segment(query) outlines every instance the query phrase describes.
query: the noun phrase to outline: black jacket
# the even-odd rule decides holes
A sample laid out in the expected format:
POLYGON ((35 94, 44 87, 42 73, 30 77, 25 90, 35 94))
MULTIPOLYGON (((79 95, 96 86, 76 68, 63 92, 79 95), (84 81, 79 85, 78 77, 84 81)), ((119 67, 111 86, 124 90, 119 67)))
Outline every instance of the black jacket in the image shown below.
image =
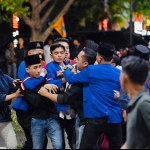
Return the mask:
POLYGON ((32 117, 32 118, 39 119, 48 119, 50 115, 51 114, 55 114, 57 113, 54 103, 50 100, 49 99, 38 94, 38 92, 43 85, 46 84, 46 81, 43 81, 42 83, 37 86, 37 87, 32 90, 23 90, 21 89, 22 94, 24 95, 29 105, 31 111, 32 117))
POLYGON ((80 125, 84 125, 86 120, 84 117, 83 110, 83 84, 74 84, 62 94, 58 94, 58 95, 57 99, 59 104, 62 105, 64 105, 69 104, 77 113, 80 119, 80 125))

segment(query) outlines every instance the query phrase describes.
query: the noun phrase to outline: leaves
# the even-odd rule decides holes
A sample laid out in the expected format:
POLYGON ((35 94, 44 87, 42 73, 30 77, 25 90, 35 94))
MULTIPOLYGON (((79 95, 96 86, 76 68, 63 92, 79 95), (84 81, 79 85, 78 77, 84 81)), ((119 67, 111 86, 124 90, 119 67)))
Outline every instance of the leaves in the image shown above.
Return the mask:
POLYGON ((11 18, 10 20, 12 14, 17 14, 19 16, 24 15, 28 15, 30 14, 29 10, 29 6, 25 6, 24 8, 24 4, 28 3, 29 0, 1 0, 0 3, 0 8, 1 10, 0 15, 0 19, 7 21, 7 22, 11 20, 11 18))

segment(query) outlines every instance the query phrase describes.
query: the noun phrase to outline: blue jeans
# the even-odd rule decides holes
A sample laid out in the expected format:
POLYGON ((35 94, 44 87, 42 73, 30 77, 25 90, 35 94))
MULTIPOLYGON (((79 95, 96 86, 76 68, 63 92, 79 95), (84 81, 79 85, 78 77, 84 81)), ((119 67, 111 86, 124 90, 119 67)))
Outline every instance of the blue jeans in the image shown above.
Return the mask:
POLYGON ((44 142, 45 138, 45 134, 47 133, 51 140, 53 147, 53 149, 62 149, 63 147, 63 143, 62 132, 60 124, 58 118, 58 116, 54 114, 53 114, 49 116, 51 117, 45 120, 40 119, 36 119, 32 118, 31 125, 31 132, 33 143, 33 149, 43 149, 44 142))
POLYGON ((76 137, 75 135, 76 139, 76 142, 74 146, 76 146, 73 148, 78 149, 79 149, 80 144, 82 136, 84 129, 85 125, 79 126, 80 121, 80 117, 79 119, 78 115, 76 115, 75 126, 75 131, 76 137))

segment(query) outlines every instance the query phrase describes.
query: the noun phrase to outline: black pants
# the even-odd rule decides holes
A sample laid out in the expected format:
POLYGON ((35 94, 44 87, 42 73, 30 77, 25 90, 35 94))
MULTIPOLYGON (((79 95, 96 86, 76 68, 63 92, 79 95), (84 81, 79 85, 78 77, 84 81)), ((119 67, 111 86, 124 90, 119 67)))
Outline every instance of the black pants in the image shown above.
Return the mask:
POLYGON ((109 142, 109 149, 120 149, 123 144, 122 131, 122 124, 120 123, 116 124, 112 124, 108 123, 105 131, 105 134, 109 142))
MULTIPOLYGON (((72 147, 72 143, 73 129, 75 121, 75 118, 71 119, 67 119, 65 118, 63 119, 59 117, 60 123, 62 130, 62 134, 63 132, 64 133, 64 128, 65 130, 67 135, 68 143, 71 149, 74 149, 72 147)), ((64 134, 63 134, 63 149, 65 149, 65 139, 64 134)))
POLYGON ((126 123, 122 123, 122 130, 123 142, 124 144, 126 141, 126 123))
POLYGON ((107 117, 103 117, 101 118, 91 119, 87 119, 87 121, 85 125, 84 131, 82 137, 80 145, 80 148, 78 149, 93 149, 100 135, 100 134, 104 133, 107 123, 107 117))
MULTIPOLYGON (((24 131, 26 139, 25 143, 22 149, 33 149, 33 146, 31 132, 31 115, 28 111, 24 111, 18 110, 16 112, 18 122, 24 131)), ((46 149, 48 141, 47 137, 45 137, 44 149, 46 149)))

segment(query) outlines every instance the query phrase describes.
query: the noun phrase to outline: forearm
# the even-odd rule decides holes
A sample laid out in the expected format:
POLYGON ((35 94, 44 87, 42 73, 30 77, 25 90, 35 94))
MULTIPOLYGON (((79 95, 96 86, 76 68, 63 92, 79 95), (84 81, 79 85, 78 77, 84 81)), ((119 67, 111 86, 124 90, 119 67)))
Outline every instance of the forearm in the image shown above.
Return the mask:
POLYGON ((127 149, 127 142, 125 142, 123 146, 122 145, 121 149, 127 149))
POLYGON ((56 103, 59 102, 57 100, 58 94, 56 94, 46 93, 45 96, 46 97, 50 100, 56 103))
POLYGON ((5 100, 6 101, 12 100, 12 99, 16 98, 16 94, 14 93, 12 94, 6 95, 5 100))

